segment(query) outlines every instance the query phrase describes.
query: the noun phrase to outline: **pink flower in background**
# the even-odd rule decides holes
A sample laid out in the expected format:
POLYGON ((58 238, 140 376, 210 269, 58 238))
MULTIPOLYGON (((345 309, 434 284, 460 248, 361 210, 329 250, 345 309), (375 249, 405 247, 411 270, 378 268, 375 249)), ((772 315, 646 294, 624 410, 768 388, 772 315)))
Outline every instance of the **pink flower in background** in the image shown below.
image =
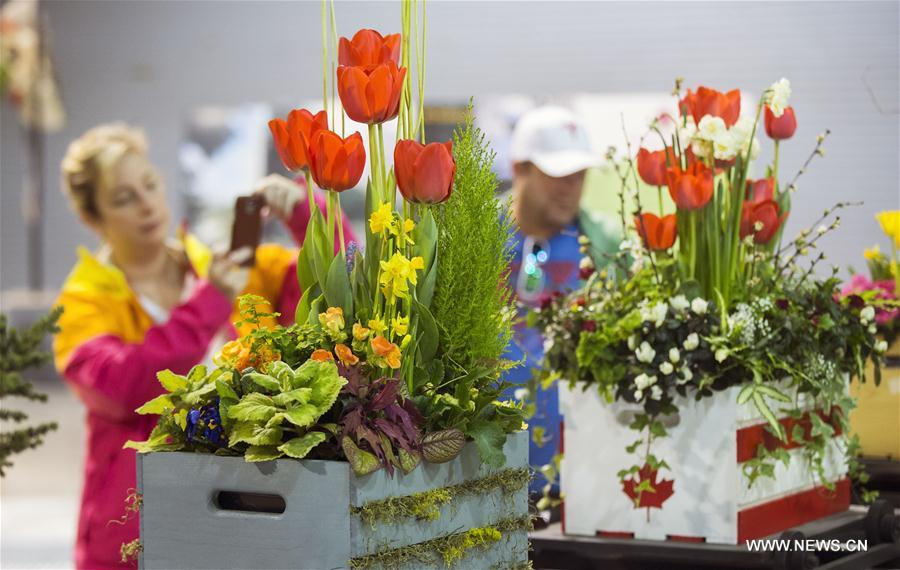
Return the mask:
MULTIPOLYGON (((877 291, 875 299, 895 300, 897 296, 894 291, 895 283, 891 280, 881 280, 873 281, 861 274, 852 275, 850 282, 844 286, 841 292, 843 296, 869 291, 877 291)), ((876 313, 875 320, 878 325, 885 325, 900 317, 900 309, 894 309, 888 310, 880 309, 876 309, 876 313)))

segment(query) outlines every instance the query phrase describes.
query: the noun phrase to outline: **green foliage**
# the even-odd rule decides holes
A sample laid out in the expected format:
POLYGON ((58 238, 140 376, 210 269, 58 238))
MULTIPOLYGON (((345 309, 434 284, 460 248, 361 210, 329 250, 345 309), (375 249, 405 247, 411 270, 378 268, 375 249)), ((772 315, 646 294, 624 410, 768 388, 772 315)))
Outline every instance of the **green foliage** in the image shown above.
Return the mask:
MULTIPOLYGON (((46 395, 35 391, 32 383, 22 376, 22 371, 41 366, 50 361, 52 355, 40 346, 47 334, 58 332, 57 322, 62 312, 62 307, 58 307, 48 314, 41 317, 25 331, 20 331, 8 325, 7 316, 0 313, 0 398, 11 396, 22 397, 33 401, 46 402, 46 395)), ((12 466, 11 455, 40 446, 46 434, 58 428, 56 421, 23 428, 5 429, 0 433, 0 476, 5 475, 5 470, 12 466)), ((29 418, 24 412, 9 409, 5 402, 0 412, 0 420, 13 422, 19 424, 29 418)))
POLYGON ((366 570, 374 568, 404 568, 414 564, 423 565, 435 565, 443 562, 447 568, 451 568, 475 548, 487 548, 496 543, 509 533, 532 529, 530 515, 518 517, 507 517, 487 526, 470 529, 415 544, 393 549, 388 549, 368 555, 351 559, 349 566, 355 570, 366 570))
POLYGON ((394 497, 368 502, 358 507, 351 507, 351 513, 359 517, 364 522, 374 528, 377 522, 396 524, 410 518, 422 520, 437 520, 440 516, 440 508, 462 497, 481 496, 498 491, 507 496, 521 489, 527 485, 531 477, 530 471, 526 468, 519 468, 500 471, 484 477, 456 485, 398 497, 394 497))
POLYGON ((503 461, 502 453, 503 433, 520 429, 522 414, 517 410, 518 421, 508 421, 497 413, 495 402, 504 389, 500 374, 512 365, 502 358, 512 335, 512 323, 516 313, 511 293, 505 285, 505 275, 511 256, 509 245, 511 229, 507 205, 501 203, 496 194, 498 182, 492 168, 494 157, 482 132, 475 127, 471 106, 464 122, 453 135, 453 149, 457 168, 452 195, 448 201, 434 208, 437 233, 437 262, 436 283, 431 308, 438 334, 440 363, 427 363, 421 372, 425 382, 415 401, 426 418, 428 431, 457 428, 476 441, 484 459, 495 465, 503 461))

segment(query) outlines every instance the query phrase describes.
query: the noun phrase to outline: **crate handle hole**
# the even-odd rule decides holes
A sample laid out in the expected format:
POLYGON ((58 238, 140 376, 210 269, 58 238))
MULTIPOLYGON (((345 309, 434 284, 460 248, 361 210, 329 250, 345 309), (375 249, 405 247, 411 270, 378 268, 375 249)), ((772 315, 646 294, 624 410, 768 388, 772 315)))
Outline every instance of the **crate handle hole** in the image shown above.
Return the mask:
POLYGON ((270 494, 234 491, 219 491, 214 494, 214 503, 218 509, 222 510, 269 514, 281 514, 285 512, 286 506, 286 501, 282 496, 275 494, 270 494))

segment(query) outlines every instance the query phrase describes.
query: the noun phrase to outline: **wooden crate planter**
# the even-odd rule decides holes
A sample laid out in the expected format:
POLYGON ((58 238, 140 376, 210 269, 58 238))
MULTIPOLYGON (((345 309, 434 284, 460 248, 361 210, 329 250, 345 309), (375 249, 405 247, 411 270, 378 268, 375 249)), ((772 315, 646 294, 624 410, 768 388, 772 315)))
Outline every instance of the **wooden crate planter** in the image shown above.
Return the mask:
POLYGON ((243 458, 190 453, 137 454, 138 489, 142 496, 140 526, 142 550, 140 568, 288 568, 311 569, 359 568, 445 568, 445 553, 461 568, 514 568, 528 563, 528 510, 527 497, 528 433, 510 434, 505 445, 506 465, 495 469, 481 462, 474 444, 469 443, 458 458, 446 464, 423 463, 409 474, 389 476, 384 470, 356 478, 347 462, 285 459, 262 463, 246 463, 243 458), (398 499, 415 495, 401 504, 418 505, 421 518, 393 515, 398 499), (379 508, 379 501, 395 498, 394 509, 379 508), (249 510, 233 510, 241 500, 249 510))
POLYGON ((638 435, 627 427, 638 407, 620 402, 605 403, 593 389, 572 388, 560 381, 560 407, 563 418, 561 489, 565 497, 563 523, 566 534, 664 540, 675 540, 735 544, 774 533, 849 508, 849 485, 841 435, 832 438, 824 464, 829 481, 838 481, 834 493, 815 483, 798 447, 788 449, 791 459, 788 468, 778 462, 774 478, 758 478, 750 488, 741 464, 754 457, 758 444, 775 440, 764 431, 765 422, 752 404, 739 406, 736 399, 741 387, 730 388, 698 402, 688 397, 675 401, 680 410, 677 425, 667 427, 670 435, 654 442, 654 454, 668 463, 671 469, 659 471, 659 480, 671 480, 673 492, 659 508, 635 508, 631 498, 625 494, 616 472, 635 463, 635 457, 624 450, 638 435))

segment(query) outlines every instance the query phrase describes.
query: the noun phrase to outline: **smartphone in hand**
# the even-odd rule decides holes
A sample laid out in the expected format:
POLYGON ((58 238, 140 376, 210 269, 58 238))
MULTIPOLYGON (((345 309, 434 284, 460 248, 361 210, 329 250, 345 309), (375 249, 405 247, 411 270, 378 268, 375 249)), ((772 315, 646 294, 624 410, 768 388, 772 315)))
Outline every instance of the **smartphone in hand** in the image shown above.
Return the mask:
POLYGON ((254 252, 241 266, 249 267, 255 264, 255 251, 261 239, 262 225, 262 211, 264 204, 264 198, 258 195, 237 197, 235 208, 235 214, 232 232, 230 251, 234 251, 247 246, 254 252))

